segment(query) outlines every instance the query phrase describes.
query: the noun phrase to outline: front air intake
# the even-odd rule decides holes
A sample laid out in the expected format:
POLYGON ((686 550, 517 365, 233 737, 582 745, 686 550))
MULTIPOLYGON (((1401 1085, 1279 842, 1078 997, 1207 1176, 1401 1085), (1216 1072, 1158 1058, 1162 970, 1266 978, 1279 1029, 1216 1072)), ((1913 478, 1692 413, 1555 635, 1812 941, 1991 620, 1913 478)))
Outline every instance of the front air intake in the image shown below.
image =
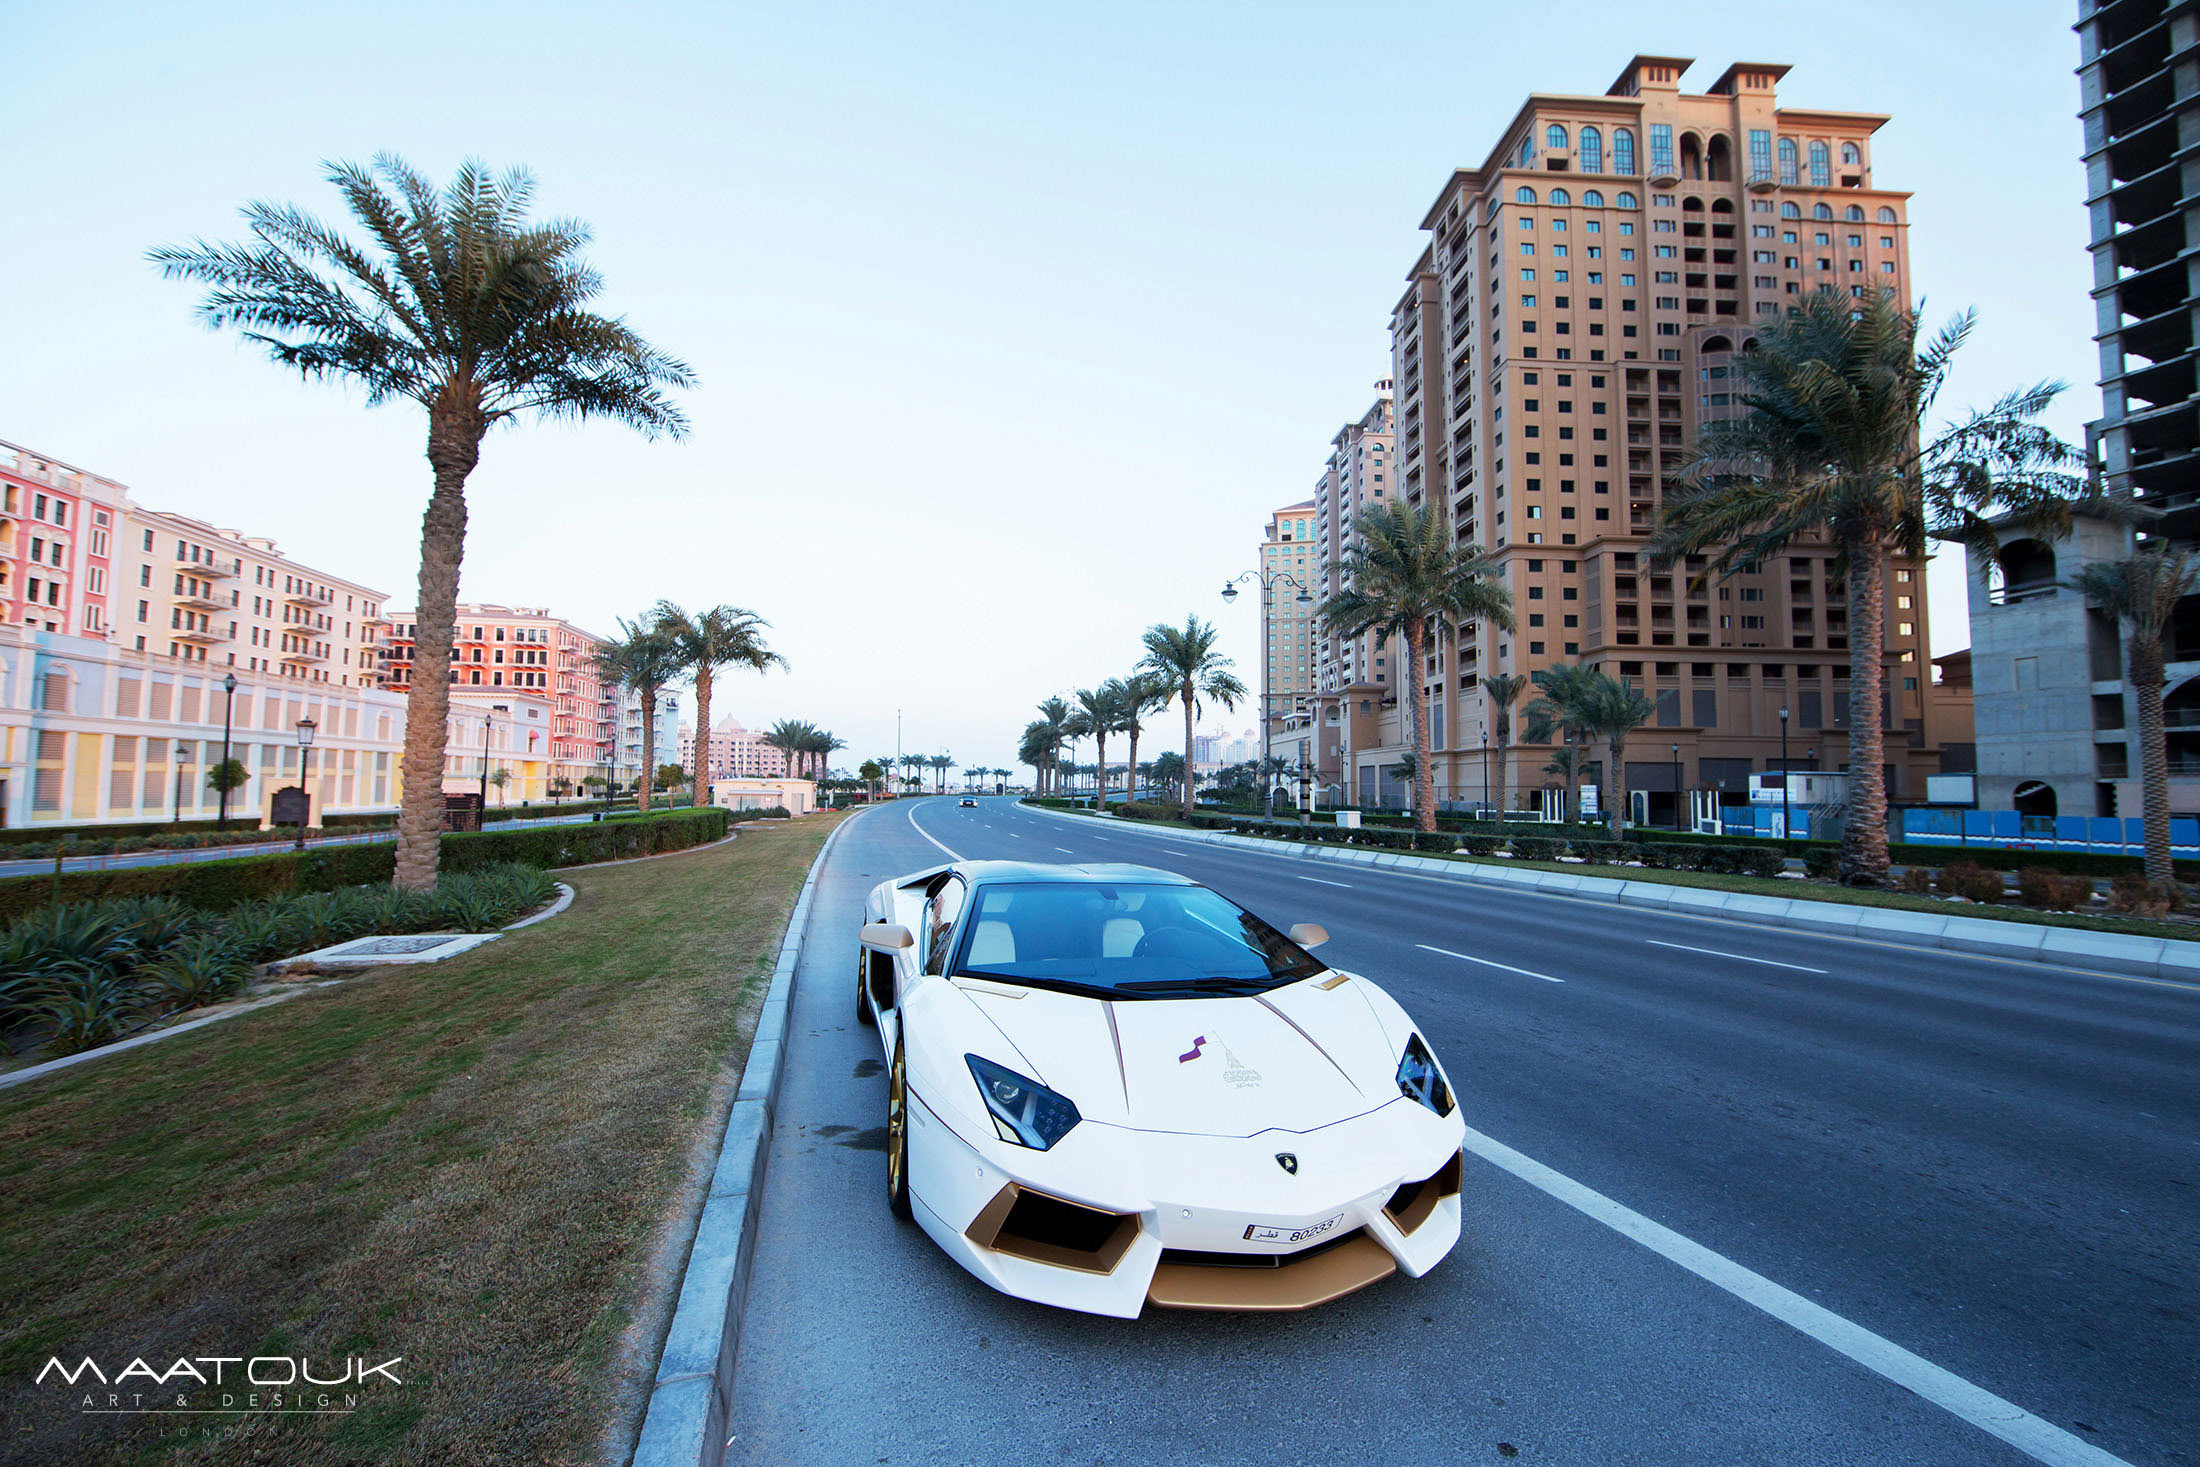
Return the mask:
POLYGON ((1043 1264, 1099 1274, 1112 1273, 1140 1230, 1138 1216, 1093 1208, 1009 1183, 1001 1189, 966 1230, 966 1236, 978 1246, 1043 1264))
POLYGON ((1402 1234, 1411 1234, 1426 1222, 1441 1201, 1460 1193, 1462 1176, 1462 1154, 1455 1152, 1442 1167, 1428 1178, 1402 1184, 1385 1205, 1385 1213, 1402 1234))

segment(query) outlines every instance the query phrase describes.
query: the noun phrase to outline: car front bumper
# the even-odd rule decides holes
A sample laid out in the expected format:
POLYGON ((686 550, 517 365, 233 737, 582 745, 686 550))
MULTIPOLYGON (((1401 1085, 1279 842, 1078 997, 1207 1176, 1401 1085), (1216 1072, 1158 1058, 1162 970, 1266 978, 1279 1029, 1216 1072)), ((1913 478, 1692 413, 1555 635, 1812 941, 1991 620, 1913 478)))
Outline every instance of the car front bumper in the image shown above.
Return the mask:
POLYGON ((1408 1099, 1309 1132, 1268 1131, 1242 1139, 1137 1131, 1087 1121, 1047 1153, 961 1134, 912 1096, 911 1185, 917 1220, 943 1249, 982 1281, 1009 1294, 1049 1305, 1131 1318, 1148 1306, 1221 1310, 1287 1310, 1314 1307, 1400 1272, 1419 1278, 1446 1256, 1460 1237, 1461 1116, 1439 1118, 1408 1099))

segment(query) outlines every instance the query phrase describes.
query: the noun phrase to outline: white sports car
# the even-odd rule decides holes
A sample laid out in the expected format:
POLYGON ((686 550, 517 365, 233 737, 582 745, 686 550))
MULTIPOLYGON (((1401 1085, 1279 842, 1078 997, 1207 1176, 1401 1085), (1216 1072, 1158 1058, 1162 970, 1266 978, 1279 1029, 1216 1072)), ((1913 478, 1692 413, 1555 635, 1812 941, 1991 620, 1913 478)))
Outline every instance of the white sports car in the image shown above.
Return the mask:
POLYGON ((1314 1307, 1401 1271, 1418 1278, 1444 1258, 1459 1238, 1463 1121, 1442 1070, 1404 1011, 1373 982, 1326 967, 1309 953, 1327 934, 1309 923, 1281 933, 1216 893, 1173 873, 1137 866, 962 862, 880 884, 868 897, 859 948, 857 1015, 878 1027, 888 1067, 888 1201, 979 1279, 1007 1293, 1060 1307, 1133 1318, 1148 1304, 1194 1309, 1275 1310, 1314 1307))

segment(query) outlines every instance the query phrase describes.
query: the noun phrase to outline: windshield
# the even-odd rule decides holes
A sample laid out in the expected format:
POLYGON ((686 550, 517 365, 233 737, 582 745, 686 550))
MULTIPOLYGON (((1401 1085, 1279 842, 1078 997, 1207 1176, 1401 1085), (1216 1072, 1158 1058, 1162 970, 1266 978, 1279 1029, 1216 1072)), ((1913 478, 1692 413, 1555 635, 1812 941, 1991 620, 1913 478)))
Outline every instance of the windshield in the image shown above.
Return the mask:
POLYGON ((1198 886, 1084 883, 1005 883, 979 887, 953 972, 1119 1000, 1246 996, 1325 972, 1325 965, 1264 922, 1213 891, 1198 886))

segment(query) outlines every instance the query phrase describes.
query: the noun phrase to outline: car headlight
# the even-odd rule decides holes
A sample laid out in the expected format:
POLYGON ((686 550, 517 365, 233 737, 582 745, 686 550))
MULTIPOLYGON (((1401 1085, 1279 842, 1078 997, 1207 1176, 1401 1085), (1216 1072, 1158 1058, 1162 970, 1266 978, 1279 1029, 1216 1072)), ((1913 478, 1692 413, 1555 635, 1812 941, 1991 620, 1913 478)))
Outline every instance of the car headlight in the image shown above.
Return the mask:
POLYGON ((1003 1140, 1038 1150, 1048 1150, 1082 1119, 1073 1101, 1029 1078, 972 1053, 965 1056, 979 1090, 1003 1140))
POLYGON ((1422 1038, 1416 1032, 1408 1039, 1397 1073, 1397 1082, 1402 1093, 1424 1105, 1439 1116, 1448 1116, 1454 1108, 1455 1102, 1446 1082, 1422 1038))

